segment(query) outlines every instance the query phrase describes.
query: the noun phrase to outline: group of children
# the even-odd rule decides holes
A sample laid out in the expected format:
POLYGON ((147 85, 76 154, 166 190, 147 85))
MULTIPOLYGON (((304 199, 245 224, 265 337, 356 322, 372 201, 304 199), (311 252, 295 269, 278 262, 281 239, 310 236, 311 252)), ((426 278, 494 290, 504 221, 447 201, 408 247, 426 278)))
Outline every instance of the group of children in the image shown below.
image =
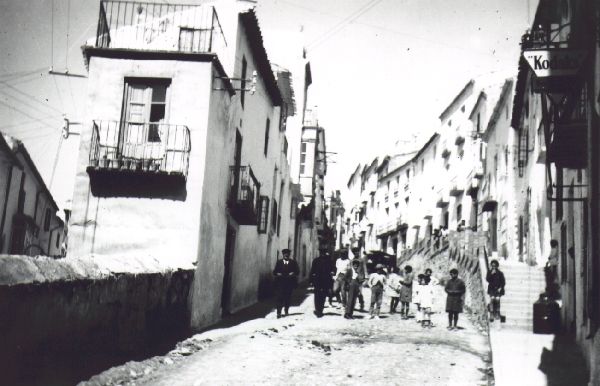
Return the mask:
POLYGON ((412 267, 409 265, 404 266, 404 273, 401 275, 398 267, 392 267, 388 276, 386 267, 379 263, 376 267, 376 271, 369 276, 368 284, 371 289, 371 296, 370 319, 379 319, 379 316, 384 292, 391 297, 390 306, 390 314, 395 314, 398 305, 401 304, 400 313, 403 319, 408 319, 410 303, 415 303, 417 307, 416 321, 421 324, 423 328, 432 327, 431 318, 432 309, 434 302, 434 293, 433 286, 439 284, 438 280, 432 276, 432 270, 428 268, 424 273, 417 276, 418 284, 413 292, 413 288, 414 275, 412 267))

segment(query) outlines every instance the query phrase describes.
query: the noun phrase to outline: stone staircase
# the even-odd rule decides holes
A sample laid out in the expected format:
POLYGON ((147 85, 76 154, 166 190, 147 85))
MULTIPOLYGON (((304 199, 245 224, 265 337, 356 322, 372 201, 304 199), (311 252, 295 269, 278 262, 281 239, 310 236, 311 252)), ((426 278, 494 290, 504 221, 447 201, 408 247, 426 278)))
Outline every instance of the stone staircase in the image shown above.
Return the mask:
POLYGON ((526 331, 533 332, 533 305, 539 298, 539 294, 545 290, 545 279, 542 267, 531 267, 523 263, 503 261, 500 261, 500 269, 504 273, 506 281, 505 294, 502 298, 501 303, 501 314, 506 317, 506 323, 501 323, 497 320, 489 324, 491 328, 506 330, 526 331))

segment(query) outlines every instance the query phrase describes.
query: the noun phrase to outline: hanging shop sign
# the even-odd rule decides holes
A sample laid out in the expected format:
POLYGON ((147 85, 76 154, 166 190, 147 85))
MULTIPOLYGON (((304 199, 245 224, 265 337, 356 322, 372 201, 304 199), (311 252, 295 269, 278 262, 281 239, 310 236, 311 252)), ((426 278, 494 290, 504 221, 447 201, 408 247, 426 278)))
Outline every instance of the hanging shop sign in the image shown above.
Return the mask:
POLYGON ((522 53, 524 57, 538 78, 544 78, 558 76, 572 76, 576 75, 583 63, 587 55, 587 51, 583 50, 555 49, 549 49, 545 50, 527 50, 522 53))

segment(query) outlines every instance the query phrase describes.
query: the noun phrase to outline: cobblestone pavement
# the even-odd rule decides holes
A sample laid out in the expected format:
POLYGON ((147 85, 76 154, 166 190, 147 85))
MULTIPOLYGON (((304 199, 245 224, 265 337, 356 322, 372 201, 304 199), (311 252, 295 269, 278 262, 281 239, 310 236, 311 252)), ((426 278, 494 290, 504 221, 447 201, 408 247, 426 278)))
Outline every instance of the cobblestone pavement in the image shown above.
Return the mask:
MULTIPOLYGON (((131 362, 107 371, 90 379, 87 385, 125 384, 130 385, 235 385, 240 384, 297 385, 370 385, 374 384, 423 385, 493 385, 488 337, 486 332, 479 331, 469 320, 468 315, 461 314, 458 331, 447 331, 447 316, 443 311, 445 296, 441 287, 436 287, 437 302, 431 319, 436 326, 425 330, 412 319, 402 320, 399 314, 389 315, 389 298, 385 298, 380 320, 370 320, 367 312, 355 312, 356 320, 345 320, 341 309, 327 307, 323 319, 313 315, 313 298, 311 293, 298 307, 291 307, 289 316, 277 320, 273 311, 264 318, 251 320, 233 327, 212 330, 199 334, 181 343, 165 357, 157 357, 141 362, 131 362)), ((366 300, 370 298, 370 292, 366 287, 363 291, 366 300)))

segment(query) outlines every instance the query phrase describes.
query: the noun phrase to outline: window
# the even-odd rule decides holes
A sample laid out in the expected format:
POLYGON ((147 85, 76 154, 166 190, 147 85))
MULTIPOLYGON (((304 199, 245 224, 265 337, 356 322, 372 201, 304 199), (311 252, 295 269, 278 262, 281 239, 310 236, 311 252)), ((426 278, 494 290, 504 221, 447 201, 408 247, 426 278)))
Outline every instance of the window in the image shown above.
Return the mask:
POLYGON ((241 88, 240 95, 240 100, 242 108, 244 108, 245 96, 246 81, 247 69, 247 63, 244 55, 242 59, 241 81, 240 90, 241 88))
POLYGON ((20 188, 19 192, 18 199, 17 213, 22 214, 24 213, 24 208, 26 196, 26 193, 24 189, 25 180, 26 174, 22 173, 21 177, 20 188))
POLYGON ((298 203, 296 199, 294 198, 292 198, 291 203, 290 213, 290 217, 291 219, 295 219, 296 217, 298 203))
POLYGON ((563 216, 563 168, 556 168, 556 199, 555 204, 556 216, 557 220, 562 220, 563 216))
POLYGON ((167 93, 170 82, 168 79, 156 79, 140 78, 138 79, 128 79, 125 98, 125 107, 124 120, 127 124, 125 128, 125 142, 130 143, 161 142, 161 127, 160 123, 164 123, 166 119, 167 107, 167 93))
POLYGON ((459 204, 457 207, 457 220, 459 223, 462 219, 462 204, 459 204))
POLYGON ((434 145, 433 150, 433 159, 437 158, 436 157, 437 151, 437 147, 438 146, 434 145))
POLYGON ((47 208, 45 212, 44 225, 44 230, 45 232, 49 231, 50 227, 51 219, 51 209, 47 208))
POLYGON ((306 153, 306 142, 302 142, 301 147, 300 169, 300 174, 304 174, 305 173, 306 153))
POLYGON ((478 111, 477 116, 477 132, 480 132, 480 114, 478 111))
POLYGON ((56 238, 56 242, 55 247, 58 248, 59 248, 60 244, 60 233, 57 233, 56 238))
POLYGON ((266 196, 260 196, 259 208, 258 233, 266 233, 267 229, 268 222, 269 206, 269 198, 266 196))
POLYGON ((279 130, 283 133, 286 129, 287 117, 288 111, 288 107, 286 103, 283 103, 280 110, 280 115, 279 130))
POLYGON ((266 157, 268 153, 269 132, 270 130, 270 119, 268 118, 267 117, 265 131, 264 151, 264 156, 266 157))
POLYGON ((273 208, 272 210, 271 227, 274 231, 276 229, 278 216, 278 205, 277 200, 274 199, 272 204, 273 208))

